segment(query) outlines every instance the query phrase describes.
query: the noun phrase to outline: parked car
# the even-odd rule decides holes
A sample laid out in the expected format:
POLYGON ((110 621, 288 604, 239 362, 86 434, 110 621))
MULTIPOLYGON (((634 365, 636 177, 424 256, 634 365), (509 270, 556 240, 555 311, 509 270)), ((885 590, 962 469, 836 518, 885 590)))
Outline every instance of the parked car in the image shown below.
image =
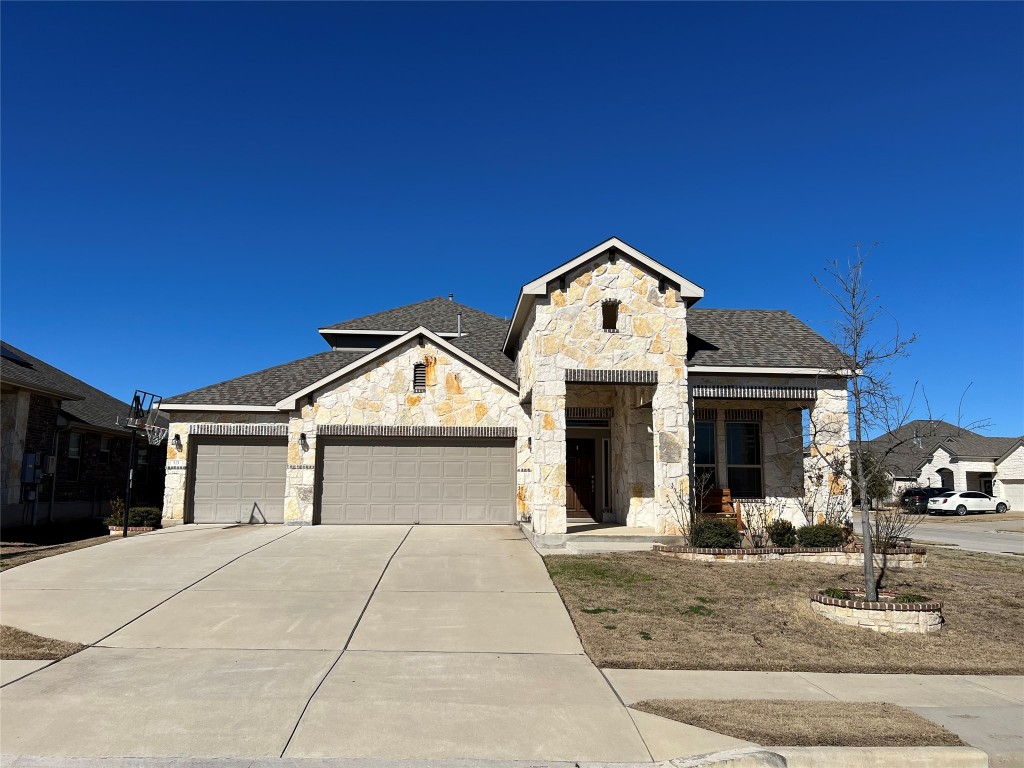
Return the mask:
POLYGON ((938 487, 919 487, 905 489, 901 495, 899 507, 908 512, 918 512, 922 513, 927 511, 928 503, 930 499, 945 493, 949 492, 949 489, 938 487))
POLYGON ((955 492, 949 491, 928 500, 928 515, 956 513, 961 516, 976 512, 982 513, 992 511, 999 513, 1005 513, 1009 507, 1008 500, 976 491, 955 492))

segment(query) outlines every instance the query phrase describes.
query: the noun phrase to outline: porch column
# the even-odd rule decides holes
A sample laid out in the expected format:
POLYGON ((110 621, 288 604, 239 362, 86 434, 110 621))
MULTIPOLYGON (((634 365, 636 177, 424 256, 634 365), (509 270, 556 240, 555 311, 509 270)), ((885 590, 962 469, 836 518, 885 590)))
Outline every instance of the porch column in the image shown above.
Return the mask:
POLYGON ((316 425, 313 417, 312 406, 303 407, 300 415, 289 418, 287 460, 288 464, 285 479, 284 524, 289 525, 312 525, 314 515, 314 499, 315 465, 317 452, 316 425), (302 434, 306 438, 303 443, 302 434))
POLYGON ((675 509, 679 507, 681 501, 686 504, 690 493, 689 461, 690 449, 689 423, 690 419, 688 391, 685 368, 661 368, 652 404, 654 455, 654 526, 657 535, 677 535, 680 531, 675 509))
POLYGON ((819 388, 816 400, 810 409, 809 420, 811 443, 810 452, 812 460, 805 462, 805 491, 817 521, 823 520, 825 512, 840 506, 844 509, 852 512, 852 488, 847 479, 851 470, 849 443, 850 439, 848 394, 844 380, 832 386, 819 388))
POLYGON ((566 397, 566 384, 563 377, 536 382, 534 386, 532 408, 533 462, 533 488, 532 523, 533 531, 538 534, 557 534, 566 532, 566 426, 565 419, 566 397))

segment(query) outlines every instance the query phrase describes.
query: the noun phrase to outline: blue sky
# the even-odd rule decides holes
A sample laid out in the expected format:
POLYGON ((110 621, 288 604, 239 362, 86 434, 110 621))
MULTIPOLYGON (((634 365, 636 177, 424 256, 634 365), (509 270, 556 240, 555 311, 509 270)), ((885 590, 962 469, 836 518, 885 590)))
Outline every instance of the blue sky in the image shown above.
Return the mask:
POLYGON ((122 398, 138 387, 171 395, 326 349, 316 327, 427 297, 447 294, 497 315, 511 314, 519 286, 614 233, 705 288, 704 307, 785 308, 827 336, 834 313, 811 279, 830 258, 846 258, 852 243, 882 241, 868 268, 874 290, 903 331, 920 335, 911 358, 894 367, 894 380, 901 393, 923 384, 934 415, 954 419, 965 387, 964 420, 991 419, 989 434, 1024 434, 1024 5, 1017 3, 584 4, 6 3, 2 7, 2 338, 122 398))

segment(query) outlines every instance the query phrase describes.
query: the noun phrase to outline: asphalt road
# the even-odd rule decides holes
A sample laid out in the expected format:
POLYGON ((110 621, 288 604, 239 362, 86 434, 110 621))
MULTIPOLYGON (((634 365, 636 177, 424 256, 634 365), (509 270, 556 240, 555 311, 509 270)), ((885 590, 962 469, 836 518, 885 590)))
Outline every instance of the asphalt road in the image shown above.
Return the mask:
POLYGON ((1004 515, 989 514, 960 517, 926 517, 913 533, 912 537, 915 542, 930 542, 938 544, 955 545, 962 549, 995 554, 1024 555, 1024 514, 1012 512, 1004 515))

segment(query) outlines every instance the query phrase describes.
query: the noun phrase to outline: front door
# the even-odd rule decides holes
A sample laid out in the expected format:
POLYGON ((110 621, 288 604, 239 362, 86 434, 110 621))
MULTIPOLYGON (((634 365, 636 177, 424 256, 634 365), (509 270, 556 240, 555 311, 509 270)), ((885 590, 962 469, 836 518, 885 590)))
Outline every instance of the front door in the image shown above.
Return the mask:
POLYGON ((589 517, 595 520, 595 441, 591 439, 577 439, 571 438, 566 440, 566 505, 567 517, 589 517))

